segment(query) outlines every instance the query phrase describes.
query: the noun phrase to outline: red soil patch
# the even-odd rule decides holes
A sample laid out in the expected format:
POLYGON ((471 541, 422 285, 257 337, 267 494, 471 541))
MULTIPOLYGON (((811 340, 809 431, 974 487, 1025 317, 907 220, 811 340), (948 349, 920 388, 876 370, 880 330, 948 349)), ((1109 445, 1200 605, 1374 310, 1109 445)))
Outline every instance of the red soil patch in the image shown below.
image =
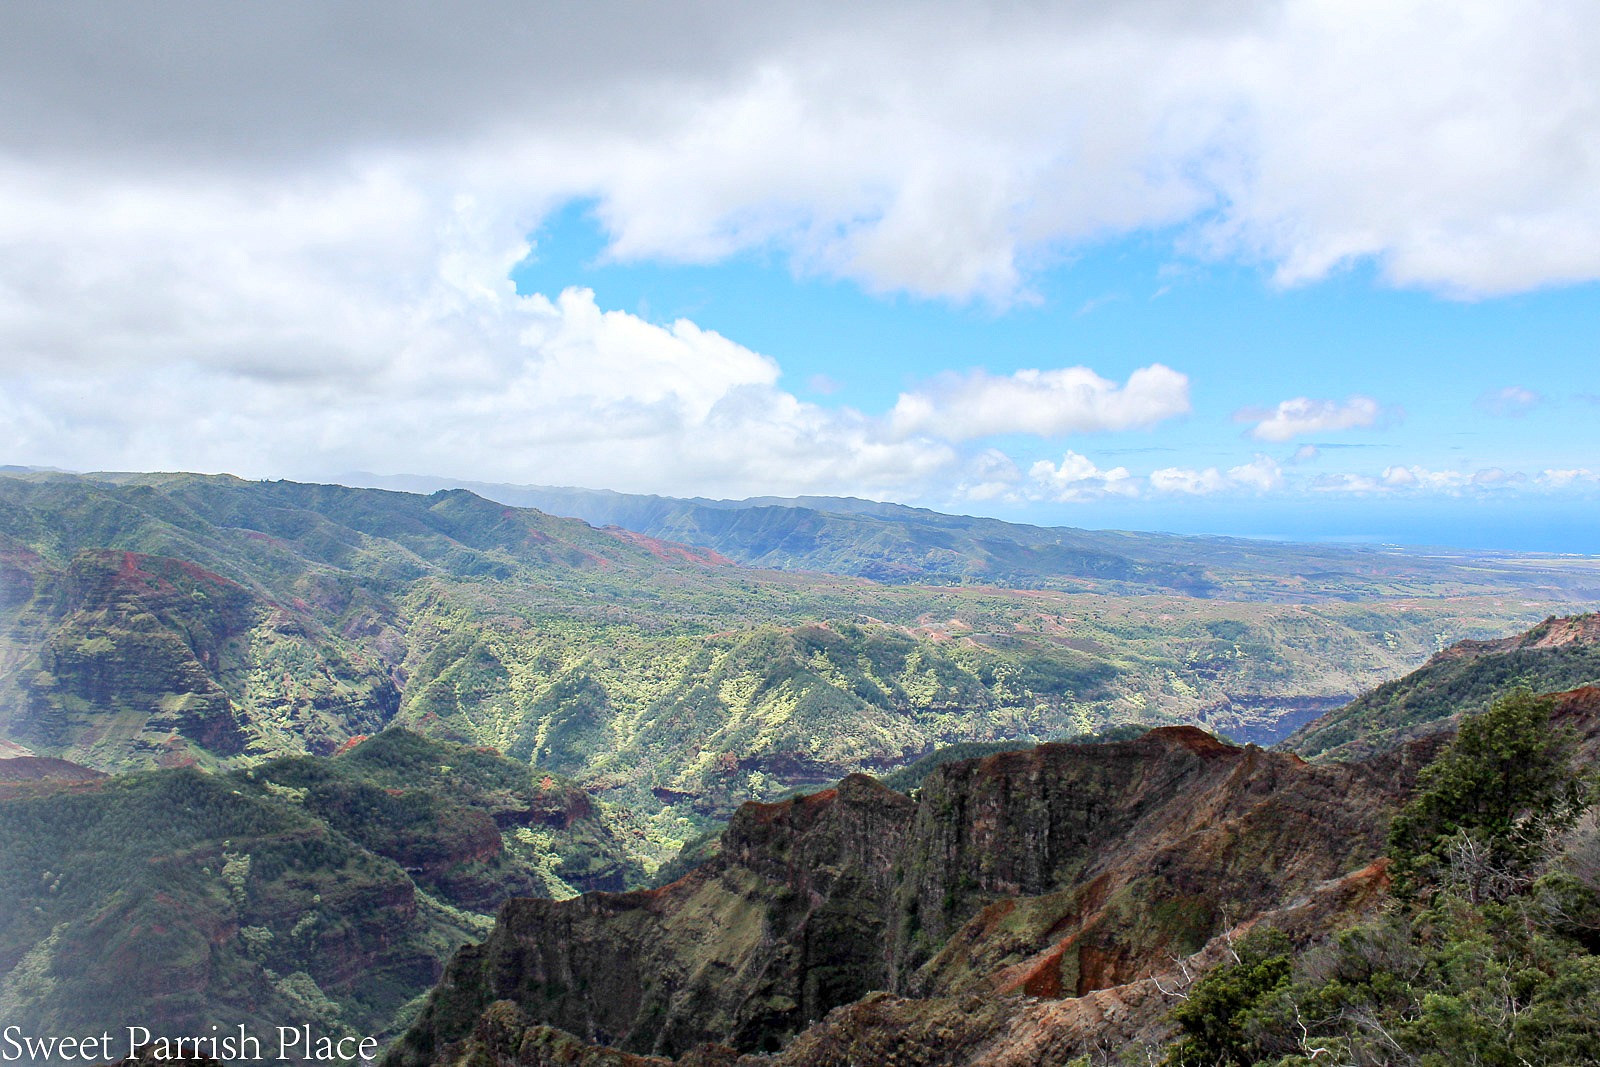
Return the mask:
POLYGON ((68 761, 50 757, 20 756, 12 758, 0 759, 0 782, 13 782, 51 780, 79 781, 100 779, 106 777, 103 772, 68 761))
POLYGON ((735 566, 734 561, 711 549, 663 540, 614 526, 607 526, 602 530, 621 541, 644 549, 657 558, 666 561, 686 562, 704 566, 735 566))
POLYGON ((1145 735, 1146 739, 1154 740, 1183 747, 1200 755, 1218 755, 1234 753, 1239 750, 1222 742, 1199 728, 1185 725, 1154 728, 1145 735))
POLYGON ((1024 995, 1041 998, 1060 999, 1069 995, 1082 995, 1075 989, 1069 994, 1062 981, 1062 963, 1068 951, 1073 949, 1076 939, 1075 934, 1061 942, 1043 956, 1033 968, 1023 977, 1020 988, 1024 995))

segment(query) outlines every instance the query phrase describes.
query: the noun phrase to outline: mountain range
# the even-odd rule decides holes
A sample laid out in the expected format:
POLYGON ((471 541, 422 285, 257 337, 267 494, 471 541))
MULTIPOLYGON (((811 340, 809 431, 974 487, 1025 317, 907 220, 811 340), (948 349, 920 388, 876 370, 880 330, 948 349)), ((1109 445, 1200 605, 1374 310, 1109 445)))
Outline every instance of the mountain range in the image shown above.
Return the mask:
MULTIPOLYGON (((1307 937, 1330 932, 1384 896, 1383 828, 1456 724, 1517 685, 1554 692, 1600 681, 1594 616, 1558 616, 1594 593, 1593 560, 1314 546, 1040 529, 846 500, 702 502, 587 494, 616 511, 569 519, 457 487, 419 493, 178 474, 112 475, 13 472, 0 480, 0 900, 0 1015, 44 1028, 139 1016, 179 1030, 219 1016, 406 1037, 391 1054, 401 1062, 722 1063, 767 1050, 796 1065, 868 1057, 895 1025, 921 1035, 908 1062, 999 1062, 979 1047, 1050 1059, 1170 1033, 1166 988, 1226 956, 1231 937, 1262 915, 1307 937)), ((1592 734, 1580 696, 1567 715, 1592 734)))
POLYGON ((812 497, 731 500, 687 499, 565 487, 496 484, 425 477, 355 474, 349 483, 424 493, 460 487, 495 501, 708 548, 748 566, 857 576, 894 584, 988 584, 1017 589, 1084 590, 1295 602, 1472 593, 1509 589, 1574 596, 1587 604, 1600 596, 1600 570, 1582 557, 1409 548, 1391 545, 1309 544, 1250 539, 1034 526, 852 498, 812 497))

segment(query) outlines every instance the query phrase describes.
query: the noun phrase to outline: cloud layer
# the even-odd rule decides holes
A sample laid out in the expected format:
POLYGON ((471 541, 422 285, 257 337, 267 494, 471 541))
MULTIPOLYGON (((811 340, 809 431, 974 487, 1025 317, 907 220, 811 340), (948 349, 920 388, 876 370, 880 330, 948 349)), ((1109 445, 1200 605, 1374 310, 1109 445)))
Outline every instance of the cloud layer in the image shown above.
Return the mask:
POLYGON ((1286 284, 1314 279, 1356 258, 1374 257, 1394 282, 1464 293, 1497 293, 1600 276, 1600 87, 1600 9, 1581 0, 1540 3, 1343 0, 1179 4, 1161 0, 1055 6, 873 3, 757 6, 705 1, 680 5, 597 3, 573 7, 486 3, 462 9, 412 3, 318 5, 20 4, 7 7, 0 42, 0 89, 8 103, 4 148, 13 158, 113 165, 121 172, 299 176, 310 182, 364 160, 401 159, 461 187, 515 200, 526 215, 571 194, 596 196, 619 255, 706 259, 775 242, 805 267, 921 294, 1008 300, 1025 284, 1029 260, 1041 251, 1143 227, 1182 224, 1193 249, 1270 261, 1286 284))
MULTIPOLYGON (((1591 3, 1169 2, 978 6, 956 3, 474 5, 460 9, 404 1, 337 5, 9 4, 0 17, 0 425, 18 462, 305 473, 359 466, 686 492, 906 492, 937 479, 987 492, 1123 493, 1138 476, 1051 462, 1026 476, 967 444, 1010 431, 1049 436, 1152 426, 1190 409, 1188 377, 1155 362, 1118 384, 1083 366, 996 376, 961 370, 908 388, 889 414, 810 404, 782 389, 774 362, 689 322, 653 323, 599 306, 583 291, 518 297, 505 279, 542 218, 574 197, 594 202, 615 258, 707 262, 750 250, 775 253, 798 272, 848 279, 870 290, 1004 307, 1025 299, 1037 270, 1105 239, 1159 228, 1184 255, 1267 264, 1282 284, 1303 284, 1365 259, 1393 284, 1477 297, 1600 277, 1600 9, 1591 3)), ((1257 441, 1373 424, 1373 400, 1289 401, 1257 420, 1257 441)), ((1148 478, 1180 492, 1272 490, 1275 476, 1252 463, 1148 478)))

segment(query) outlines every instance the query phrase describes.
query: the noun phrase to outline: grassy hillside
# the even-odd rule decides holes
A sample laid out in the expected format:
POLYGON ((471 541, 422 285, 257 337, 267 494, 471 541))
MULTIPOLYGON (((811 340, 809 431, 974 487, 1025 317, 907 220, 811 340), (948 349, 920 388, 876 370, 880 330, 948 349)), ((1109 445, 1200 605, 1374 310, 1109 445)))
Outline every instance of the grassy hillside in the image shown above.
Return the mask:
POLYGON ((6 774, 11 759, 0 765, 0 976, 0 1017, 30 1033, 88 1033, 133 1024, 199 1033, 212 1022, 244 1023, 254 1030, 306 1023, 335 1032, 381 1033, 403 1016, 407 1004, 430 988, 453 949, 483 935, 495 908, 508 896, 568 896, 584 888, 616 888, 638 875, 584 793, 496 755, 390 730, 337 757, 288 757, 220 776, 186 768, 95 778, 58 763, 35 775, 6 774))

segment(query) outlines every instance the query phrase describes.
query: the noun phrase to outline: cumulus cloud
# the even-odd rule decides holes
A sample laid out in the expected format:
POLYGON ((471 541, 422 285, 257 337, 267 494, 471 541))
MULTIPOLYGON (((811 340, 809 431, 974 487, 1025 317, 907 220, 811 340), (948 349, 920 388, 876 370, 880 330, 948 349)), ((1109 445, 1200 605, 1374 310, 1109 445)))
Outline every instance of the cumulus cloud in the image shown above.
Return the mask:
POLYGON ((1313 492, 1367 494, 1383 491, 1385 487, 1379 480, 1368 475, 1352 472, 1340 472, 1319 475, 1312 480, 1309 487, 1313 492))
POLYGON ((1148 477, 1150 486, 1157 492, 1193 495, 1208 495, 1232 488, 1227 479, 1215 466, 1200 470, 1189 468, 1171 467, 1153 470, 1148 477))
POLYGON ((1541 394, 1521 386, 1514 385, 1487 391, 1477 399, 1476 406, 1481 410, 1498 417, 1522 417, 1542 403, 1544 398, 1541 394))
POLYGON ((533 298, 514 317, 526 332, 505 350, 517 354, 493 390, 472 388, 447 365, 384 367, 391 378, 354 395, 232 373, 226 369, 186 366, 79 376, 29 375, 11 382, 0 421, 17 454, 59 455, 68 466, 89 467, 111 454, 142 470, 199 467, 258 476, 287 473, 317 478, 348 465, 389 472, 466 468, 476 476, 505 481, 575 480, 629 489, 744 494, 767 487, 797 493, 825 484, 867 494, 914 489, 947 472, 959 457, 941 441, 889 441, 875 419, 810 405, 762 381, 765 362, 748 352, 716 369, 731 343, 691 325, 653 326, 624 313, 599 311, 588 292, 568 291, 555 301, 533 298))
POLYGON ((1014 488, 1022 479, 1022 473, 1013 458, 996 449, 985 449, 968 460, 965 464, 953 495, 957 499, 984 501, 1000 498, 1012 500, 1018 498, 1014 488))
POLYGON ((1510 471, 1497 467, 1482 468, 1471 472, 1431 469, 1418 465, 1406 466, 1390 466, 1384 470, 1380 485, 1384 490, 1415 491, 1458 494, 1463 490, 1487 490, 1518 487, 1527 484, 1529 479, 1525 473, 1510 471))
POLYGON ((1585 468, 1568 468, 1564 469, 1544 469, 1533 480, 1542 488, 1560 490, 1579 485, 1590 484, 1600 484, 1600 474, 1585 468))
POLYGON ((1252 490, 1259 493, 1271 492, 1285 486, 1281 467, 1270 457, 1258 454, 1251 462, 1230 468, 1225 472, 1216 467, 1198 469, 1179 467, 1162 468, 1151 472, 1147 479, 1153 490, 1163 493, 1200 496, 1231 491, 1252 490))
POLYGON ((334 12, 304 5, 8 5, 0 38, 0 93, 8 103, 4 147, 14 155, 131 171, 311 174, 359 160, 394 158, 449 171, 452 183, 531 202, 576 194, 596 197, 617 255, 711 260, 741 248, 779 246, 806 268, 925 295, 1012 300, 1025 288, 1028 262, 1051 249, 1154 226, 1179 226, 1193 249, 1269 261, 1286 284, 1312 280, 1356 259, 1373 258, 1394 282, 1468 294, 1506 292, 1600 276, 1600 160, 1586 149, 1600 134, 1590 72, 1600 63, 1600 11, 1584 0, 1537 4, 1281 0, 1005 6, 888 2, 749 5, 713 0, 664 7, 604 2, 551 9, 488 1, 469 10, 408 3, 347 2, 334 12))
POLYGON ((1235 421, 1249 421, 1257 423, 1250 431, 1250 436, 1261 441, 1284 442, 1300 435, 1374 426, 1387 414, 1382 406, 1370 396, 1354 395, 1344 401, 1318 400, 1302 397, 1281 401, 1274 410, 1244 409, 1234 414, 1235 421))
POLYGON ((1395 465, 1385 468, 1379 477, 1347 472, 1320 476, 1311 483, 1312 490, 1327 492, 1378 493, 1418 493, 1456 496, 1524 487, 1533 482, 1545 488, 1562 489, 1582 480, 1587 472, 1581 470, 1565 471, 1548 470, 1532 479, 1524 472, 1491 467, 1468 471, 1429 468, 1421 465, 1395 465))
POLYGON ((33 245, 31 256, 0 256, 0 292, 33 294, 37 299, 0 301, 0 343, 9 353, 0 426, 15 458, 79 467, 188 468, 315 477, 346 469, 455 472, 508 481, 574 480, 625 488, 706 492, 807 491, 823 486, 869 494, 912 489, 948 472, 960 457, 943 440, 895 440, 878 418, 804 402, 778 387, 779 367, 770 359, 686 320, 662 325, 599 306, 588 290, 570 289, 553 297, 516 294, 505 274, 528 250, 470 198, 427 201, 379 175, 355 176, 333 196, 235 198, 218 193, 169 204, 162 189, 147 189, 118 211, 48 214, 45 195, 0 219, 0 241, 25 247, 30 228, 58 229, 75 239, 33 245), (300 221, 297 238, 278 232, 286 216, 300 221), (307 245, 307 231, 327 236, 307 245))
POLYGON ((1148 427, 1189 411, 1188 377, 1163 365, 1155 364, 1134 371, 1121 387, 1085 367, 1050 370, 1023 369, 1009 376, 995 377, 981 371, 943 376, 920 391, 901 394, 889 418, 899 435, 931 432, 956 441, 1018 431, 1042 436, 1148 427))
POLYGON ((1046 460, 1036 461, 1029 470, 1029 477, 1036 492, 1046 498, 1062 502, 1082 501, 1110 496, 1130 497, 1139 495, 1138 483, 1125 467, 1119 466, 1103 471, 1092 460, 1068 449, 1059 465, 1046 460))
POLYGON ((1083 367, 995 378, 976 371, 907 396, 887 415, 807 402, 780 387, 776 362, 689 320, 660 324, 600 306, 589 290, 519 296, 507 274, 530 250, 495 202, 415 186, 376 164, 328 186, 171 189, 162 184, 76 182, 76 209, 58 200, 53 183, 14 180, 13 210, 1 214, 0 338, 7 360, 0 428, 11 444, 10 460, 78 467, 200 468, 256 475, 326 476, 347 469, 457 473, 510 482, 568 481, 637 490, 722 494, 833 492, 912 497, 937 484, 957 484, 973 500, 1000 494, 1022 476, 991 450, 966 459, 956 445, 969 437, 1015 429, 1049 433, 1146 425, 1187 408, 1187 378, 1159 364, 1135 372, 1120 386, 1083 367))
POLYGON ((1456 489, 1471 483, 1470 476, 1451 470, 1432 470, 1419 465, 1405 466, 1394 465, 1384 469, 1381 483, 1384 487, 1402 490, 1417 489, 1438 491, 1456 489))
POLYGON ((1277 490, 1283 486, 1284 480, 1281 468, 1274 460, 1265 455, 1258 454, 1250 463, 1228 469, 1228 477, 1235 485, 1250 488, 1263 493, 1277 490))
MULTIPOLYGON (((688 322, 660 324, 600 307, 584 293, 519 298, 505 279, 543 218, 575 198, 593 203, 612 258, 708 262, 753 249, 871 290, 1004 306, 1026 299, 1037 266, 1123 233, 1161 231, 1191 254, 1266 263, 1284 285, 1306 283, 1363 259, 1394 283, 1472 297, 1600 278, 1600 109, 1590 72, 1600 65, 1600 8, 1583 0, 1459 5, 1338 0, 982 6, 961 3, 631 4, 446 6, 357 0, 343 4, 7 4, 0 14, 0 347, 0 424, 16 460, 71 465, 175 466, 313 475, 319 468, 448 471, 520 481, 563 480, 673 491, 872 491, 967 475, 961 442, 1015 429, 1043 435, 1152 425, 1189 409, 1187 379, 1157 363, 1117 384, 1081 368, 953 376, 907 392, 889 418, 809 403, 782 389, 773 361, 688 322)), ((1308 408, 1261 413, 1257 440, 1367 424, 1358 405, 1300 399, 1308 408)), ((1173 485, 1256 484, 1210 469, 1166 476, 1173 485)))
POLYGON ((1470 482, 1476 487, 1485 488, 1508 488, 1523 485, 1528 481, 1527 475, 1521 472, 1510 472, 1498 467, 1492 467, 1475 471, 1470 482))

